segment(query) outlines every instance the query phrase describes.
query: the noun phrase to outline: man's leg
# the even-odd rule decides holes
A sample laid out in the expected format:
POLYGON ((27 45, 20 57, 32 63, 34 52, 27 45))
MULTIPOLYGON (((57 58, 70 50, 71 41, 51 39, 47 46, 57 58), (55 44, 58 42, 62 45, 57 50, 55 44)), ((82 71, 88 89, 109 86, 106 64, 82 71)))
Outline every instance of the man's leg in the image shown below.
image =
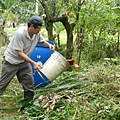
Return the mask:
POLYGON ((0 80, 0 95, 2 95, 8 85, 15 75, 18 69, 19 68, 15 65, 13 65, 8 62, 4 60, 3 59, 2 68, 0 80))
POLYGON ((24 100, 32 100, 34 95, 34 82, 32 74, 32 70, 30 64, 26 62, 25 62, 21 64, 20 63, 20 68, 18 72, 17 73, 17 77, 22 86, 24 90, 24 100))

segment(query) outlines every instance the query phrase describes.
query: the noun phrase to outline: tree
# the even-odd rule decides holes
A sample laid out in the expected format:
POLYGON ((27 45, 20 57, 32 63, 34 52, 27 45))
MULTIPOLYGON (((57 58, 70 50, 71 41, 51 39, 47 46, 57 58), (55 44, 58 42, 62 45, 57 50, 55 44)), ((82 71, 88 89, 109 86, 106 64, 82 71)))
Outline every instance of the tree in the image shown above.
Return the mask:
POLYGON ((8 44, 9 43, 9 39, 6 32, 4 30, 4 26, 6 22, 7 19, 13 19, 11 20, 15 19, 13 20, 17 19, 15 17, 10 10, 11 10, 11 6, 17 1, 13 0, 8 0, 10 1, 5 0, 4 2, 2 1, 0 1, 0 9, 1 7, 0 11, 1 9, 0 14, 1 12, 0 20, 2 21, 0 25, 0 29, 1 41, 0 39, 1 45, 0 46, 2 46, 6 44, 7 43, 8 44))
POLYGON ((49 0, 43 1, 45 0, 39 0, 39 1, 43 7, 44 11, 45 15, 46 13, 45 26, 47 30, 49 39, 53 40, 53 23, 56 22, 61 22, 65 28, 67 35, 67 45, 66 58, 72 58, 73 50, 73 31, 76 24, 79 18, 79 14, 81 7, 85 1, 83 0, 77 0, 79 1, 73 0, 75 1, 71 0, 68 0, 68 2, 61 0, 58 1, 54 0, 49 0))
POLYGON ((79 32, 77 33, 79 37, 77 38, 76 43, 77 52, 75 56, 78 56, 78 59, 80 63, 81 55, 82 53, 82 55, 86 61, 94 61, 98 60, 102 58, 109 57, 115 57, 116 55, 116 42, 117 38, 116 36, 118 32, 118 26, 119 28, 118 21, 119 21, 118 16, 116 16, 112 9, 113 6, 115 6, 115 2, 113 1, 108 0, 103 2, 100 1, 102 0, 97 0, 96 2, 92 2, 88 1, 85 2, 83 7, 80 12, 80 15, 79 20, 77 26, 77 28, 79 32), (82 42, 81 40, 82 38, 82 42))

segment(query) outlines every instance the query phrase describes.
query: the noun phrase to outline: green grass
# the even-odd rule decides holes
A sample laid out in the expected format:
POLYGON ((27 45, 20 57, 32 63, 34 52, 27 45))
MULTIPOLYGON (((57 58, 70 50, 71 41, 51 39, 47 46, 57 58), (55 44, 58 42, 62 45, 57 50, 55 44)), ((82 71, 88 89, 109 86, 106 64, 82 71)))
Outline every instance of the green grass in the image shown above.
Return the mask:
POLYGON ((18 102, 18 98, 23 96, 23 92, 21 86, 17 80, 15 79, 17 78, 14 78, 9 85, 3 95, 0 96, 0 120, 12 120, 10 119, 15 120, 11 118, 18 118, 23 114, 18 111, 20 107, 19 108, 18 102))

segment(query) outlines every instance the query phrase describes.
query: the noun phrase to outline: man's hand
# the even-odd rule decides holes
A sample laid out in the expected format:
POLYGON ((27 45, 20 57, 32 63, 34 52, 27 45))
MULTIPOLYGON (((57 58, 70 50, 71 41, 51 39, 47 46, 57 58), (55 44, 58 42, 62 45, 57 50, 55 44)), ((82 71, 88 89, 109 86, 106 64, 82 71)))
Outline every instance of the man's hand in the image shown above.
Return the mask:
POLYGON ((32 65, 34 66, 34 70, 37 72, 40 72, 41 67, 42 69, 42 64, 38 63, 40 62, 36 62, 32 65))
POLYGON ((54 51, 55 49, 55 45, 53 45, 46 41, 44 41, 40 43, 44 46, 46 46, 50 48, 50 50, 54 51))
POLYGON ((55 49, 55 45, 49 44, 49 46, 50 50, 54 51, 55 49))

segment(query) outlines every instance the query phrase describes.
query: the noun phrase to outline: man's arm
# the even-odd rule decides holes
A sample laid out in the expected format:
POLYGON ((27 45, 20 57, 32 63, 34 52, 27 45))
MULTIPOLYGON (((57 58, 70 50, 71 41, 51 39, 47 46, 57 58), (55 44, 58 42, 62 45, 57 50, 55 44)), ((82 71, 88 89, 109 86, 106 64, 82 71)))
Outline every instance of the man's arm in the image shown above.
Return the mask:
POLYGON ((55 45, 53 45, 47 42, 48 41, 44 41, 40 43, 44 46, 46 46, 50 48, 51 51, 52 49, 54 52, 55 49, 55 45))
POLYGON ((40 64, 38 63, 37 63, 28 57, 26 54, 19 50, 16 50, 17 53, 19 57, 20 57, 24 60, 30 63, 34 66, 35 71, 40 71, 39 66, 40 68, 40 64))

